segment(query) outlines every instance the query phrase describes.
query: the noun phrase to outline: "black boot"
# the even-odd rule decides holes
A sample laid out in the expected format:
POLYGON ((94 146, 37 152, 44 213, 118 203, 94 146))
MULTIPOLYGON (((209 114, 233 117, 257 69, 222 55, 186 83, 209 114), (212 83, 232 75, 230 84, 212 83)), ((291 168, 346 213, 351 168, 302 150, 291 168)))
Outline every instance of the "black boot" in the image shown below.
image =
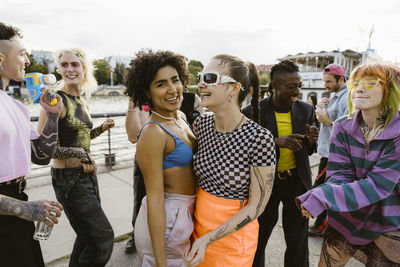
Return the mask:
POLYGON ((134 233, 132 233, 132 234, 127 242, 125 246, 125 253, 130 254, 136 252, 136 248, 135 244, 134 233))

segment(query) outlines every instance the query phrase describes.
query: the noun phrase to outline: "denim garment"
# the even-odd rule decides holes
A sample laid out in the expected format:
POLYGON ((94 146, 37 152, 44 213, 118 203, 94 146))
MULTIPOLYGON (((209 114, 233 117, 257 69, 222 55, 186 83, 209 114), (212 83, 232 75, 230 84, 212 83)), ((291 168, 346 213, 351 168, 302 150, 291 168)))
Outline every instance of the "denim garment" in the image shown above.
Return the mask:
MULTIPOLYGON (((329 104, 327 108, 327 113, 330 120, 335 121, 339 118, 347 114, 348 114, 348 89, 346 85, 336 94, 331 99, 329 104)), ((320 157, 324 157, 328 158, 329 154, 330 138, 331 136, 332 126, 328 126, 322 123, 319 132, 318 145, 318 154, 320 157)))
POLYGON ((77 235, 71 256, 69 265, 70 267, 81 266, 105 266, 111 256, 114 242, 114 232, 108 220, 101 207, 99 193, 97 177, 94 173, 83 173, 82 167, 77 168, 51 169, 52 182, 56 195, 57 200, 63 205, 64 211, 77 235))

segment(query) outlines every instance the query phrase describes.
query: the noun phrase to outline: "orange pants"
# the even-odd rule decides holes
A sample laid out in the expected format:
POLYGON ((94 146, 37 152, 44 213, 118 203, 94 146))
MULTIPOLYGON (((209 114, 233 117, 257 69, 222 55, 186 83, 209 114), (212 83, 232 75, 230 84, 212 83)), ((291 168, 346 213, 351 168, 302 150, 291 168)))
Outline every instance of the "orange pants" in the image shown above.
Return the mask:
MULTIPOLYGON (((221 267, 232 267, 236 266, 241 267, 252 266, 253 260, 257 248, 258 234, 258 220, 253 220, 249 224, 235 232, 228 235, 220 239, 209 245, 206 251, 204 262, 197 266, 208 267, 216 266, 221 267)), ((210 194, 199 188, 197 193, 195 213, 194 230, 193 237, 196 239, 215 229, 227 221, 241 209, 247 203, 247 199, 242 207, 239 200, 233 200, 217 197, 210 194)))

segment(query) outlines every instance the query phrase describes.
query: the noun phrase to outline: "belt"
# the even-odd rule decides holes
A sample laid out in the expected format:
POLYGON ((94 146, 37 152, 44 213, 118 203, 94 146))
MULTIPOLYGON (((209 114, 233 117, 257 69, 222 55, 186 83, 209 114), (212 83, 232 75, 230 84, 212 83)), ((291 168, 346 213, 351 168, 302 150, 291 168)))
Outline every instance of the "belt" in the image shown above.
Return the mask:
POLYGON ((291 169, 279 172, 276 173, 276 177, 281 180, 285 180, 293 176, 297 173, 297 169, 295 168, 293 169, 291 169))
POLYGON ((0 183, 0 188, 3 187, 7 187, 15 189, 18 193, 22 193, 26 187, 26 181, 23 176, 17 178, 6 182, 0 183))

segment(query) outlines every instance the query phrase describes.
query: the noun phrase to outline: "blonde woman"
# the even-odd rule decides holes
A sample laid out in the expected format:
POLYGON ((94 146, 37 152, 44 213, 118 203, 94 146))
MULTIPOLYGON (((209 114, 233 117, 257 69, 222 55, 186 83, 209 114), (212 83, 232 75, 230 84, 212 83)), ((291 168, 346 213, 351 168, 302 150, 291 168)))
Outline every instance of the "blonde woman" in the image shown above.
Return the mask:
MULTIPOLYGON (((53 156, 53 165, 51 170, 52 182, 58 201, 63 204, 65 211, 70 223, 77 235, 71 256, 69 266, 105 266, 112 254, 114 234, 111 226, 101 207, 100 202, 98 183, 96 173, 96 166, 90 151, 90 140, 114 126, 113 119, 108 119, 99 127, 93 129, 93 124, 86 101, 82 96, 90 97, 92 91, 96 88, 97 84, 93 74, 93 66, 81 49, 69 49, 60 51, 57 57, 58 71, 62 75, 62 80, 57 87, 57 92, 63 100, 64 106, 58 124, 59 130, 58 143, 53 156)), ((42 110, 38 125, 38 132, 42 131, 47 114, 42 110)))

